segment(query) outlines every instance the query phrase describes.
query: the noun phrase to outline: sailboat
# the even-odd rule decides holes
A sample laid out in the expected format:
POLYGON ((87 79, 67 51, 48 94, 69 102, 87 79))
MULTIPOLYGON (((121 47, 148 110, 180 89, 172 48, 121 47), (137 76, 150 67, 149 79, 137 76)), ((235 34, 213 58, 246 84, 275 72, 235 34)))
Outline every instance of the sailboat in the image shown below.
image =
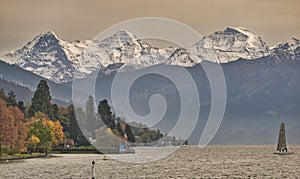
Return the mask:
POLYGON ((293 152, 289 152, 286 145, 286 141, 285 128, 285 124, 283 123, 281 123, 280 128, 278 139, 277 148, 275 153, 274 151, 274 154, 283 155, 294 154, 293 152))

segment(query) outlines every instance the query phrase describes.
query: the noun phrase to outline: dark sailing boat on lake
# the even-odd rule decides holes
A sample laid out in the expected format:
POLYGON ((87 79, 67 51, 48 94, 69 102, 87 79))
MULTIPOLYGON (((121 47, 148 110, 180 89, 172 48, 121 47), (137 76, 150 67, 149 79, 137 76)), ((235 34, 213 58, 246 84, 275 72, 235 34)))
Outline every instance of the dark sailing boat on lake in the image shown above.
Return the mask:
POLYGON ((281 123, 280 128, 278 139, 277 148, 276 150, 278 151, 274 152, 274 154, 285 155, 289 154, 293 154, 293 152, 288 152, 288 150, 286 144, 285 126, 284 123, 281 123))

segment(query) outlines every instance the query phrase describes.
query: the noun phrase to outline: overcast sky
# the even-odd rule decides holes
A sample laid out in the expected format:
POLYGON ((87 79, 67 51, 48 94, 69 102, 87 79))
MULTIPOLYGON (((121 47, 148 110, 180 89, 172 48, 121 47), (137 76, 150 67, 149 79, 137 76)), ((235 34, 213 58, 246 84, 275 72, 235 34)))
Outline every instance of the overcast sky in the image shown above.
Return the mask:
POLYGON ((51 30, 64 39, 69 41, 85 39, 92 39, 103 30, 117 23, 134 18, 152 16, 170 18, 189 25, 203 35, 207 35, 219 30, 222 30, 229 26, 236 26, 241 25, 247 28, 254 33, 262 36, 270 47, 281 41, 286 41, 293 37, 300 39, 300 0, 196 0, 87 0, 53 0, 49 1, 33 0, 0 0, 0 26, 1 30, 0 37, 0 54, 15 50, 21 47, 31 40, 38 34, 51 30))

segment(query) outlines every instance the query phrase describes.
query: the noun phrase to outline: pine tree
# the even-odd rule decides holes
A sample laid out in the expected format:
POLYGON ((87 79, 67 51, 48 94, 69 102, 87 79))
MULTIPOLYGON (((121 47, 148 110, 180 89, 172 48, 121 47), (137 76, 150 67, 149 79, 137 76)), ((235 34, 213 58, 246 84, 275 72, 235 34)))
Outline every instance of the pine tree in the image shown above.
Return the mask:
POLYGON ((117 123, 117 128, 116 126, 118 133, 121 135, 119 136, 123 136, 123 132, 122 127, 120 123, 121 123, 121 122, 120 118, 117 123))
POLYGON ((13 91, 10 91, 8 94, 8 96, 6 100, 7 107, 8 106, 16 106, 17 105, 16 96, 13 91))
POLYGON ((0 91, 0 100, 6 101, 7 100, 7 96, 4 90, 4 88, 1 88, 0 91))
POLYGON ((135 142, 135 137, 132 132, 130 125, 126 124, 125 127, 125 132, 127 136, 129 142, 135 142))
POLYGON ((94 100, 92 96, 89 96, 87 101, 86 104, 86 117, 87 119, 85 127, 89 132, 94 133, 95 129, 96 129, 100 126, 97 123, 97 122, 94 110, 94 100))
POLYGON ((51 98, 49 88, 46 81, 42 79, 38 85, 33 98, 32 99, 32 103, 29 109, 29 114, 34 117, 34 113, 39 111, 40 112, 47 114, 50 118, 51 112, 51 102, 50 104, 51 98))
POLYGON ((83 134, 80 128, 76 119, 75 113, 74 110, 72 110, 70 118, 70 131, 69 129, 70 134, 70 138, 74 140, 75 144, 81 146, 86 146, 90 145, 90 144, 83 134))
POLYGON ((89 116, 94 116, 94 112, 95 114, 94 109, 94 98, 90 95, 88 98, 88 99, 86 103, 86 115, 89 116))
POLYGON ((156 134, 157 138, 156 136, 156 140, 158 140, 163 137, 163 134, 159 131, 161 130, 157 129, 156 134))
POLYGON ((85 128, 87 119, 86 118, 86 114, 84 110, 80 107, 76 107, 76 111, 74 108, 74 111, 78 125, 82 127, 83 128, 85 128))
POLYGON ((110 106, 109 107, 108 102, 105 98, 105 100, 100 101, 98 107, 98 112, 105 125, 109 128, 114 129, 116 128, 113 115, 112 114, 110 106))
POLYGON ((18 101, 17 107, 23 112, 25 111, 25 109, 24 102, 22 101, 18 101))
POLYGON ((57 104, 54 104, 52 105, 51 106, 50 119, 54 121, 60 120, 59 111, 57 104))

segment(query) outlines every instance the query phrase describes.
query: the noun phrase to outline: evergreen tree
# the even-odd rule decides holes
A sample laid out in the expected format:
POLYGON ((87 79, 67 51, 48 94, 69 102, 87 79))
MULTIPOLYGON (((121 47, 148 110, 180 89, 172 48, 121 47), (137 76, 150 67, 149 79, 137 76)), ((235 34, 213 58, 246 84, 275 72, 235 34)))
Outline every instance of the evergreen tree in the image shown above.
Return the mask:
MULTIPOLYGON (((65 137, 69 138, 70 136, 70 123, 71 113, 73 109, 73 105, 70 105, 66 108, 60 107, 58 108, 57 106, 57 112, 58 110, 57 115, 59 117, 55 118, 58 119, 63 127, 63 132, 64 130, 65 137)), ((53 108, 55 108, 54 106, 53 104, 53 108)))
POLYGON ((52 107, 50 102, 51 100, 51 98, 49 90, 49 86, 48 86, 46 81, 42 79, 38 85, 33 98, 32 99, 32 103, 30 107, 29 108, 29 114, 34 117, 34 113, 39 111, 40 112, 47 114, 50 118, 51 108, 52 107))
POLYGON ((125 127, 125 132, 127 136, 129 142, 135 142, 135 137, 132 132, 130 125, 126 124, 125 127))
POLYGON ((89 96, 87 101, 86 104, 86 119, 87 119, 85 127, 87 130, 93 134, 94 134, 95 129, 96 129, 100 126, 97 123, 97 122, 94 110, 94 100, 92 96, 89 96))
POLYGON ((74 110, 72 110, 70 118, 70 128, 69 133, 70 131, 70 138, 74 140, 75 144, 79 146, 86 146, 90 145, 90 144, 83 134, 80 128, 76 119, 75 113, 74 110))
POLYGON ((59 120, 60 120, 59 111, 57 104, 53 104, 52 106, 51 104, 51 110, 49 118, 54 121, 59 120))
POLYGON ((163 134, 159 131, 161 130, 157 129, 156 134, 157 135, 156 140, 158 140, 163 137, 163 134))
POLYGON ((25 109, 24 102, 22 101, 18 101, 17 107, 23 112, 25 111, 25 109))
POLYGON ((98 112, 105 125, 109 128, 114 129, 116 128, 113 115, 112 114, 110 106, 109 107, 108 102, 105 98, 105 100, 100 101, 98 107, 98 112))
POLYGON ((117 123, 117 128, 116 126, 118 133, 121 135, 119 136, 123 136, 123 132, 122 127, 120 123, 121 123, 121 122, 120 118, 117 123))
POLYGON ((95 114, 94 109, 94 100, 92 96, 90 95, 88 98, 88 99, 86 103, 86 115, 89 116, 94 116, 94 112, 95 114))
POLYGON ((16 96, 13 91, 10 91, 8 94, 8 96, 6 100, 7 107, 8 106, 16 106, 17 105, 16 96))
POLYGON ((7 96, 4 90, 4 88, 1 88, 0 91, 0 100, 6 101, 7 100, 7 96))
POLYGON ((76 107, 76 111, 74 108, 74 112, 76 116, 76 120, 77 120, 79 126, 82 126, 80 127, 85 128, 87 119, 86 120, 86 115, 84 110, 80 107, 76 107))

